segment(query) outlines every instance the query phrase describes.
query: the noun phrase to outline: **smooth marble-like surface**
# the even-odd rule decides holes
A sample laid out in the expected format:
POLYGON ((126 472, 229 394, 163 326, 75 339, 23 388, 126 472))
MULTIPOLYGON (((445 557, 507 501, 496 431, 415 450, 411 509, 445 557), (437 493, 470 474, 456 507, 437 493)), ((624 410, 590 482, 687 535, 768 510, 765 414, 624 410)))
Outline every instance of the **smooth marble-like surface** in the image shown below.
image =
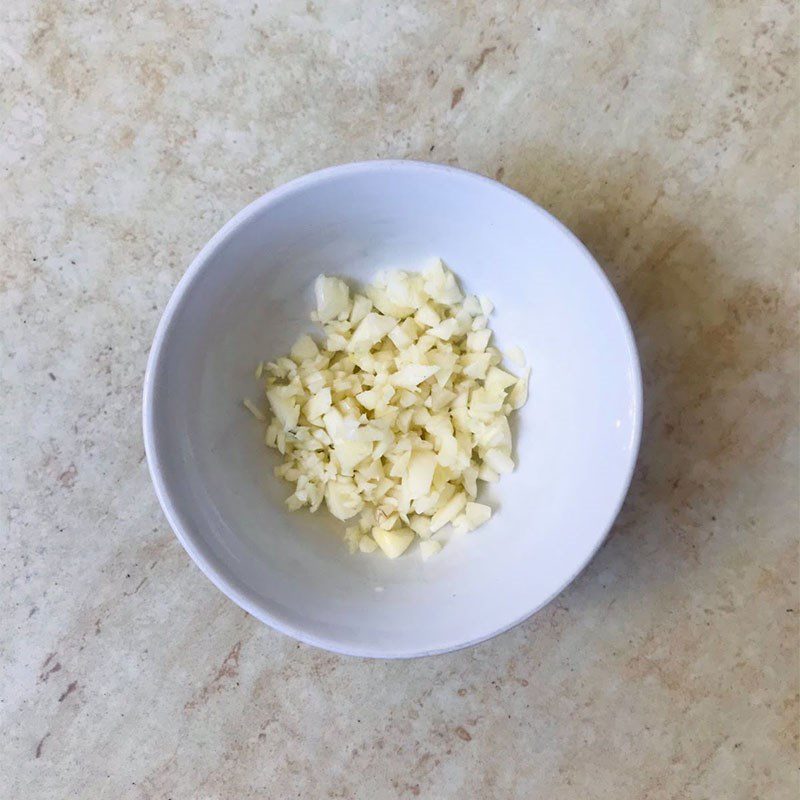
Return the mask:
POLYGON ((491 798, 793 800, 798 796, 798 149, 797 20, 793 2, 463 2, 224 2, 5 0, 0 29, 0 400, 0 798, 27 798, 491 798), (232 213, 272 186, 326 164, 377 157, 411 157, 455 164, 497 177, 552 210, 581 236, 606 268, 632 317, 645 369, 646 419, 642 455, 629 498, 610 540, 575 584, 541 613, 505 635, 467 651, 413 662, 379 663, 335 656, 299 645, 255 622, 213 588, 172 537, 150 488, 140 434, 141 383, 149 342, 171 289, 197 250, 232 213))

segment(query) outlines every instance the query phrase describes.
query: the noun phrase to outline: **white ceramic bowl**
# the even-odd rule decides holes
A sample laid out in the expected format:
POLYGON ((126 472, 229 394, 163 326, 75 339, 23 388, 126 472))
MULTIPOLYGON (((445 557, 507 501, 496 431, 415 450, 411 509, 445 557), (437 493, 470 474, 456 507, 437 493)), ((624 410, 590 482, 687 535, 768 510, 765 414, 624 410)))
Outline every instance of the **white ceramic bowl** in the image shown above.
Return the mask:
POLYGON ((564 226, 525 197, 487 178, 452 168, 406 161, 377 161, 330 168, 298 179, 259 198, 223 227, 198 255, 172 295, 153 341, 144 388, 144 436, 149 467, 161 505, 177 537, 204 573, 231 599, 265 623, 304 642, 341 653, 386 658, 440 653, 477 643, 520 622, 551 600, 584 568, 603 541, 623 502, 637 455, 642 419, 641 379, 635 344, 626 316, 610 284, 588 251, 564 226), (259 395, 252 371, 258 361, 285 354, 299 333, 312 330, 313 280, 322 272, 364 282, 386 266, 414 269, 431 256, 441 256, 470 292, 487 294, 497 306, 491 322, 500 346, 520 345, 532 367, 530 398, 514 424, 517 470, 483 493, 497 511, 487 525, 450 543, 437 557, 423 563, 415 546, 394 562, 376 554, 349 554, 342 540, 343 525, 326 513, 289 513, 283 503, 289 486, 271 475, 277 456, 263 445, 260 425, 240 406, 242 397, 259 395))

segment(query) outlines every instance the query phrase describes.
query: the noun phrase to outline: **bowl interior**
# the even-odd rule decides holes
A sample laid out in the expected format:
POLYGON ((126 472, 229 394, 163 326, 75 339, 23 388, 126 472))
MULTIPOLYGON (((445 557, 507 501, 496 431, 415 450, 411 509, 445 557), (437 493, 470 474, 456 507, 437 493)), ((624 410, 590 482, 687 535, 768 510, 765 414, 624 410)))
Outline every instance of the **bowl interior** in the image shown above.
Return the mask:
POLYGON ((639 366, 626 318, 609 284, 583 246, 549 215, 516 193, 470 173, 422 164, 379 162, 324 171, 295 182, 257 201, 221 230, 195 261, 171 300, 154 345, 145 395, 145 434, 151 468, 162 505, 183 544, 216 585, 253 614, 299 639, 342 652, 389 657, 444 651, 482 639, 519 621, 550 599, 576 575, 598 547, 618 511, 635 461, 641 417, 639 366), (500 348, 519 344, 531 365, 530 400, 514 421, 516 471, 482 493, 496 510, 490 524, 454 540, 435 558, 423 564, 416 546, 395 562, 376 555, 350 555, 342 541, 343 525, 326 513, 288 513, 283 504, 289 486, 271 475, 277 456, 262 444, 262 427, 240 406, 242 397, 260 397, 253 371, 258 361, 285 354, 300 332, 315 330, 307 317, 313 305, 313 280, 322 272, 365 283, 382 267, 414 268, 438 255, 455 271, 467 291, 489 295, 497 307, 491 321, 500 348))

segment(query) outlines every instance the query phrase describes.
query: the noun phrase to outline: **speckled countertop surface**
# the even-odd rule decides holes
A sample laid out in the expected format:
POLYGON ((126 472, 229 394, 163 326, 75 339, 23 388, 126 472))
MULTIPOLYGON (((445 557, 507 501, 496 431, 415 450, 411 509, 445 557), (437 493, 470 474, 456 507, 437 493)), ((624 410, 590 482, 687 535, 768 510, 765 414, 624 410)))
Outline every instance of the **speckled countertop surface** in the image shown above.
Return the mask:
POLYGON ((6 0, 1 13, 0 370, 0 797, 4 798, 491 798, 793 800, 798 796, 798 208, 797 23, 792 2, 488 2, 222 2, 6 0), (645 366, 646 416, 642 455, 629 499, 607 544, 579 580, 541 613, 505 635, 467 651, 413 662, 376 663, 314 651, 261 626, 213 588, 172 537, 150 488, 140 432, 140 389, 149 343, 170 291, 199 247, 237 210, 272 186, 326 164, 376 157, 410 157, 455 164, 493 176, 534 198, 570 225, 601 260, 630 313, 645 366))

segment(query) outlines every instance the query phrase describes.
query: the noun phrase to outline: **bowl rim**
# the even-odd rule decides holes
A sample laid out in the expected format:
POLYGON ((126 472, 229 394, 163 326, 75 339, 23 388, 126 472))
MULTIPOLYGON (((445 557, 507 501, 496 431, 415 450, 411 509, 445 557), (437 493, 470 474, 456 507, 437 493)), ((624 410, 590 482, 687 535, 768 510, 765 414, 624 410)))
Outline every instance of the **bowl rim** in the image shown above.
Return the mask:
POLYGON ((547 605, 575 580, 593 559, 605 541, 622 507, 631 484, 640 449, 643 421, 643 393, 640 360, 630 321, 612 284, 592 254, 579 238, 559 220, 525 195, 493 179, 468 170, 436 163, 411 160, 379 159, 335 165, 300 176, 263 194, 237 213, 217 231, 194 258, 172 292, 157 327, 148 357, 143 386, 142 425, 147 464, 160 506, 175 536, 204 575, 224 594, 241 608, 272 628, 303 643, 342 655, 369 658, 392 659, 414 658, 448 653, 477 645, 517 626, 547 605), (602 533, 594 546, 571 575, 548 597, 507 624, 472 639, 446 644, 436 648, 391 650, 384 647, 344 642, 332 637, 313 635, 270 612, 234 575, 225 574, 194 541, 194 535, 183 522, 181 512, 171 498, 164 475, 155 428, 156 380, 164 343, 176 313, 190 287, 221 243, 254 216, 288 195, 343 175, 385 171, 394 172, 407 170, 459 176, 507 193, 527 205, 532 212, 544 218, 577 246, 605 287, 618 317, 622 323, 630 362, 628 366, 634 384, 633 411, 633 434, 625 478, 621 484, 612 513, 601 528, 602 533))

